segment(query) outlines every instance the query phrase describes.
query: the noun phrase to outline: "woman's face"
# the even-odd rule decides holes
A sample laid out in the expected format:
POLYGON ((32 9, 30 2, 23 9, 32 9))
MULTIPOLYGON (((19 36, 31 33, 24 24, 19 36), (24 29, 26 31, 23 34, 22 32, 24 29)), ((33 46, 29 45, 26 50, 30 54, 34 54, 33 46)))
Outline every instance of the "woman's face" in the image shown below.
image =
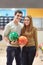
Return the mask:
POLYGON ((24 23, 27 27, 30 23, 30 19, 27 17, 25 17, 24 22, 24 23))

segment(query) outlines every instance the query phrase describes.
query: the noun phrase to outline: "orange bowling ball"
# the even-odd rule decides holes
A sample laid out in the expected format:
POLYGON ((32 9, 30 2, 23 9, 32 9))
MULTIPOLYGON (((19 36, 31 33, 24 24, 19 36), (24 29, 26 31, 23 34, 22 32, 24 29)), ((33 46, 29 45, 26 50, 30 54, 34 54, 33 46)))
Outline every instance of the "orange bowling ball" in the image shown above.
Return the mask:
POLYGON ((26 45, 28 41, 27 37, 23 36, 20 36, 18 40, 18 44, 21 45, 26 45))

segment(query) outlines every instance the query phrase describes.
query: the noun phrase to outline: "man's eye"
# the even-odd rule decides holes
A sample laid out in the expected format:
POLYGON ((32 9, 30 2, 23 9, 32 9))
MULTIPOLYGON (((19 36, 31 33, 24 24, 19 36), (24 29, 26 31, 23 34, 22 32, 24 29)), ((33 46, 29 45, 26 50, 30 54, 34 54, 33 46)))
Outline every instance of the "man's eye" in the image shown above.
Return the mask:
POLYGON ((18 14, 17 16, 19 16, 18 14))
POLYGON ((18 17, 22 17, 23 16, 17 15, 18 17))
POLYGON ((21 15, 20 17, 22 17, 21 15))

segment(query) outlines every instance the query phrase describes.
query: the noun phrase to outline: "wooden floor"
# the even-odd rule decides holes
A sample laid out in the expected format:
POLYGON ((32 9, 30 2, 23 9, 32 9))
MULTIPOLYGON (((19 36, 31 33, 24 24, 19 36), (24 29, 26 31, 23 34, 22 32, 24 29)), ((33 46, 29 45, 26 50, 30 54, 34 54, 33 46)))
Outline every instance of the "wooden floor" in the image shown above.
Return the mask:
MULTIPOLYGON (((6 65, 6 60, 7 62, 6 55, 6 44, 4 43, 2 42, 4 41, 0 42, 0 65, 6 65)), ((43 65, 43 52, 42 54, 41 50, 38 51, 39 53, 38 57, 35 57, 34 60, 33 65, 43 65)), ((12 65, 16 65, 15 58, 12 65)))

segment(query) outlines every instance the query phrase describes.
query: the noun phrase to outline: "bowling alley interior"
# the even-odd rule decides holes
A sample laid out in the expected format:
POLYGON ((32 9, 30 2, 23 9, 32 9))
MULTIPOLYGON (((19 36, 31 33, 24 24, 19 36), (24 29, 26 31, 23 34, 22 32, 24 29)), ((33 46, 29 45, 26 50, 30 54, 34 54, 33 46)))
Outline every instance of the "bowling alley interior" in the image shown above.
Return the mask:
MULTIPOLYGON (((37 28, 37 33, 38 47, 38 57, 35 56, 34 60, 32 65, 43 65, 43 8, 0 8, 0 65, 6 65, 7 59, 6 60, 7 53, 6 55, 7 44, 5 40, 3 38, 3 32, 6 24, 8 24, 12 19, 13 21, 14 13, 16 10, 21 10, 23 12, 23 16, 21 21, 20 21, 23 25, 23 20, 26 15, 31 15, 32 17, 33 26, 37 28), (40 47, 41 47, 41 48, 40 49, 40 47)), ((11 65, 16 65, 16 62, 14 57, 13 64, 11 65)))

